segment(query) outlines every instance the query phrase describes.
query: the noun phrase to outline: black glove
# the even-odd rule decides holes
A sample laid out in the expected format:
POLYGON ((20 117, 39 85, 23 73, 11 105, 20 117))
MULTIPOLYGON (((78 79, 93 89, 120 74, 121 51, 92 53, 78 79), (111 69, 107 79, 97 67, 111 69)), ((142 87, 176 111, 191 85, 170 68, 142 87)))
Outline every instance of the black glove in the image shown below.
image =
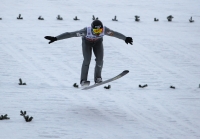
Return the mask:
POLYGON ((43 37, 48 40, 50 40, 49 44, 55 41, 57 41, 57 38, 56 37, 48 36, 43 37))
POLYGON ((125 41, 127 44, 130 43, 132 45, 133 40, 132 37, 126 37, 125 41))

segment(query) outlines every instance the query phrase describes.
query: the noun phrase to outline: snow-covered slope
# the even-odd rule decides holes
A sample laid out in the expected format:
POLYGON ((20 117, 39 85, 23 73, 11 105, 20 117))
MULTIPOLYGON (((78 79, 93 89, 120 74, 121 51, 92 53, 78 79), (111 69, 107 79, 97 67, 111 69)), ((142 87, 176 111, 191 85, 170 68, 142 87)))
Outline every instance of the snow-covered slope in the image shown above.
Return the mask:
MULTIPOLYGON (((46 138, 79 139, 162 139, 200 139, 200 119, 200 90, 199 86, 200 82, 200 13, 200 2, 196 0, 191 1, 187 0, 174 2, 173 0, 158 1, 130 0, 116 1, 112 0, 108 1, 105 0, 99 1, 48 0, 20 1, 5 0, 0 2, 0 46, 0 115, 8 114, 9 120, 0 120, 0 138, 7 139, 42 139, 46 138), (102 86, 89 90, 85 91, 71 87, 75 82, 79 84, 80 73, 83 57, 82 58, 81 38, 73 38, 56 42, 49 45, 47 40, 43 39, 45 35, 55 36, 65 32, 75 31, 90 25, 92 21, 92 15, 96 16, 103 22, 105 26, 122 33, 127 36, 133 37, 133 45, 128 45, 123 41, 115 38, 104 36, 104 67, 102 72, 104 80, 114 76, 124 70, 128 70, 131 72, 120 79, 110 83, 112 89, 106 90, 102 86), (26 111, 28 115, 34 118, 30 123, 26 123, 20 113, 21 110, 26 111), (166 17, 170 15, 174 17, 173 22, 168 22, 166 17), (19 78, 28 85, 19 87, 19 78), (135 15, 140 16, 140 22, 135 22, 135 15), (139 83, 140 85, 148 84, 147 88, 138 88, 139 83), (195 21, 193 24, 188 21, 191 15, 195 21), (57 15, 63 17, 63 21, 56 20, 57 15), (112 19, 116 15, 119 22, 113 22, 112 19), (23 16, 23 20, 16 19, 19 14, 23 16), (40 16, 44 17, 44 21, 36 20, 40 16), (73 21, 74 16, 78 16, 79 21, 73 21), (154 22, 153 18, 158 18, 160 22, 154 22), (171 89, 170 86, 175 86, 177 89, 171 89)), ((95 63, 93 55, 90 67, 89 76, 89 80, 93 82, 93 72, 95 63)))

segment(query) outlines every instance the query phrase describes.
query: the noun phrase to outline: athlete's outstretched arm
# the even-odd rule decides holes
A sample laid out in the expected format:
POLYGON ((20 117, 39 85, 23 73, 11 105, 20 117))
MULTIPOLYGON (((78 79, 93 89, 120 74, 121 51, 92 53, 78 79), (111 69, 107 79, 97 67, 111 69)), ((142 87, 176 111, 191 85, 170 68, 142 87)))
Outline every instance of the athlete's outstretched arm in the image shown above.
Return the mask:
POLYGON ((127 37, 121 33, 120 33, 116 31, 114 31, 106 27, 105 28, 105 35, 116 37, 116 38, 124 40, 128 45, 129 42, 132 46, 133 39, 132 41, 132 37, 127 37))
POLYGON ((44 38, 48 40, 50 40, 49 44, 54 42, 55 41, 56 41, 69 38, 74 37, 78 37, 85 36, 85 35, 87 31, 87 29, 85 28, 77 31, 71 32, 66 32, 55 37, 51 36, 45 36, 44 38))
POLYGON ((74 37, 78 37, 85 36, 85 35, 87 32, 87 28, 83 28, 83 29, 77 31, 71 32, 66 32, 57 36, 56 35, 57 40, 60 40, 69 38, 74 37))

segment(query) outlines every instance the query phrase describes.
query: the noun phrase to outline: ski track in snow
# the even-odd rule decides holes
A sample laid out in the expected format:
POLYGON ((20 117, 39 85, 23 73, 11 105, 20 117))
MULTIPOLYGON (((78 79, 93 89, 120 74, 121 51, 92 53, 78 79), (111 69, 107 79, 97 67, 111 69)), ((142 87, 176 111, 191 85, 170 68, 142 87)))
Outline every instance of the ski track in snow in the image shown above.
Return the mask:
MULTIPOLYGON (((0 120, 0 138, 5 139, 43 139, 47 138, 72 139, 171 139, 200 139, 200 120, 199 116, 200 112, 200 90, 199 86, 200 82, 200 39, 199 11, 200 4, 197 0, 191 1, 187 0, 183 1, 179 0, 176 1, 168 0, 164 2, 154 0, 150 2, 146 1, 126 0, 122 3, 119 1, 87 1, 74 1, 70 0, 66 1, 49 0, 41 1, 37 0, 28 2, 24 0, 15 3, 9 0, 0 3, 0 18, 4 18, 0 22, 0 98, 0 115, 8 114, 9 120, 0 120), (86 26, 90 25, 92 14, 100 18, 106 26, 133 38, 133 45, 127 45, 121 40, 106 36, 104 38, 104 67, 102 72, 104 81, 105 80, 115 76, 124 70, 130 71, 127 75, 120 79, 110 83, 112 89, 106 90, 101 86, 87 91, 73 88, 73 83, 79 83, 80 73, 83 57, 82 58, 81 38, 73 38, 56 42, 49 44, 43 37, 47 35, 55 36, 68 31, 72 31, 81 29, 86 26), (20 110, 27 111, 27 115, 33 116, 33 121, 27 124, 20 115, 20 110), (171 14, 174 16, 173 22, 167 22, 166 17, 171 14), (134 21, 134 16, 138 14, 142 20, 138 23, 134 21), (28 84, 25 86, 18 86, 19 78, 28 84), (65 20, 57 22, 56 17, 59 13, 65 20), (110 20, 116 14, 119 21, 114 23, 110 20), (16 20, 17 15, 22 13, 23 21, 16 20), (82 20, 76 22, 71 19, 77 16, 82 20), (192 15, 195 22, 190 24, 188 20, 192 15), (147 88, 138 88, 139 83, 140 85, 148 84, 147 88), (41 15, 45 20, 43 21, 36 20, 41 15), (159 18, 159 22, 152 21, 155 17, 159 18), (169 88, 172 84, 176 89, 169 88)), ((88 79, 93 83, 93 75, 95 62, 94 54, 91 61, 88 79)))

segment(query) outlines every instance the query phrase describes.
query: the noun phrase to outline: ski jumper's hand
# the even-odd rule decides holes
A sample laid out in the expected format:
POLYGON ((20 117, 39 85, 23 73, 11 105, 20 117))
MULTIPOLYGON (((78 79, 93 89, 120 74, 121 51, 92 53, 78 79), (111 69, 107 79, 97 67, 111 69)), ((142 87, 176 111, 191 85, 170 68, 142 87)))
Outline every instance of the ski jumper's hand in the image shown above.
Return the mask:
POLYGON ((48 36, 43 37, 48 40, 50 40, 49 44, 55 42, 53 41, 57 41, 57 38, 56 37, 48 36))
POLYGON ((129 42, 132 46, 133 41, 132 37, 126 37, 125 41, 128 45, 129 42))

